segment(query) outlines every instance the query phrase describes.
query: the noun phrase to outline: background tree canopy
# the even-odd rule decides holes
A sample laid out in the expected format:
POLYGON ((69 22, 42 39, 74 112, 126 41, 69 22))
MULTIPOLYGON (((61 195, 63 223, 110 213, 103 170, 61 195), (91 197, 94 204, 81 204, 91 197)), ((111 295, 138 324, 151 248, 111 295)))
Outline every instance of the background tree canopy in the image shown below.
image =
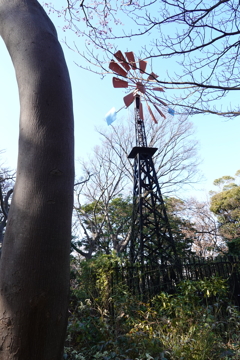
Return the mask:
POLYGON ((227 241, 229 248, 233 253, 240 250, 238 243, 240 243, 240 185, 232 181, 236 180, 240 173, 239 169, 236 174, 236 178, 229 176, 223 176, 222 178, 215 180, 214 184, 222 186, 220 192, 214 194, 211 199, 211 205, 210 209, 217 217, 219 224, 219 230, 222 237, 227 241))

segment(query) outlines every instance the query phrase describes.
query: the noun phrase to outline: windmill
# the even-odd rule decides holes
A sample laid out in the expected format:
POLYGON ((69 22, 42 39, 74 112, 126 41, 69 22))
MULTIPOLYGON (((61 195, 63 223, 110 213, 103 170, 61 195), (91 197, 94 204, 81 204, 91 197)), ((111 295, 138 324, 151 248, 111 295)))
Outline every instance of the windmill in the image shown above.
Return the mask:
POLYGON ((131 92, 123 98, 126 108, 135 102, 135 123, 136 145, 131 151, 128 157, 134 160, 133 210, 132 234, 130 245, 130 259, 132 264, 138 263, 144 265, 151 262, 162 265, 176 262, 177 258, 176 249, 157 177, 153 161, 153 156, 158 148, 148 147, 143 118, 143 108, 141 98, 146 101, 147 108, 153 121, 157 124, 157 120, 150 106, 151 104, 161 116, 166 119, 169 112, 172 116, 175 112, 168 107, 166 103, 155 94, 155 92, 164 92, 163 88, 155 86, 157 75, 152 71, 145 80, 143 77, 146 72, 147 62, 143 60, 136 61, 133 52, 126 52, 124 56, 121 51, 117 51, 114 56, 117 61, 111 60, 109 67, 118 77, 113 77, 113 84, 114 88, 129 88, 131 92))

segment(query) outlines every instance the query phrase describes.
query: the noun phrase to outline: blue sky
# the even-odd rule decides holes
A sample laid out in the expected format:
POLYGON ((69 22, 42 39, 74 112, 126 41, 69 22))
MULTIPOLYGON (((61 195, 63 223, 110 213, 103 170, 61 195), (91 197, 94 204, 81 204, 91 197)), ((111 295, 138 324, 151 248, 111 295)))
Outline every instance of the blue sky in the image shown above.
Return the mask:
MULTIPOLYGON (((63 44, 63 48, 68 65, 72 84, 74 105, 75 125, 75 157, 85 157, 99 141, 99 136, 95 130, 95 126, 107 126, 104 119, 105 115, 113 106, 117 109, 123 106, 122 99, 124 93, 119 89, 113 89, 111 80, 112 76, 107 76, 102 80, 95 74, 83 70, 77 66, 74 62, 81 63, 83 60, 75 53, 70 50, 63 44)), ((199 115, 191 118, 196 128, 195 138, 199 141, 200 150, 199 155, 202 159, 201 170, 205 179, 193 189, 191 189, 182 196, 196 196, 204 199, 209 190, 213 189, 213 180, 224 175, 234 175, 237 170, 240 169, 240 163, 238 159, 240 144, 239 138, 240 130, 240 119, 228 120, 215 116, 210 115, 206 116, 199 115)), ((0 120, 1 124, 0 139, 0 149, 5 149, 5 153, 1 157, 5 162, 5 166, 16 169, 17 157, 19 108, 18 93, 14 71, 11 61, 4 44, 1 39, 0 46, 0 77, 1 81, 0 92, 0 120)), ((76 41, 79 47, 83 47, 83 38, 73 38, 72 33, 64 33, 61 28, 61 22, 55 15, 53 19, 59 35, 60 40, 67 36, 68 41, 76 41)), ((235 101, 238 95, 236 92, 233 96, 235 101)), ((128 50, 129 44, 127 44, 127 49, 120 49, 124 51, 128 50)), ((155 72, 159 73, 158 69, 153 68, 155 72)), ((80 176, 79 170, 77 167, 77 175, 80 176)), ((123 116, 125 110, 127 117, 127 112, 125 109, 121 114, 123 116)), ((160 71, 164 71, 164 65, 160 71)), ((117 121, 121 121, 121 115, 117 121)))

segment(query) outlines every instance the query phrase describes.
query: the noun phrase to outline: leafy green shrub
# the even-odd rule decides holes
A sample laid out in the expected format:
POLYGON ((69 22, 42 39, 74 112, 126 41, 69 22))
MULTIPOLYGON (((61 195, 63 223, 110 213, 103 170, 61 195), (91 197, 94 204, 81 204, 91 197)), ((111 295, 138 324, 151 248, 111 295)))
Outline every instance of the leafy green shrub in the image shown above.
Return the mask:
POLYGON ((71 286, 71 296, 70 313, 65 353, 65 360, 92 360, 96 359, 107 360, 217 360, 240 359, 240 314, 238 308, 232 305, 228 299, 228 289, 226 281, 218 277, 196 281, 183 281, 178 286, 175 294, 169 294, 162 292, 147 302, 141 301, 130 293, 124 284, 120 282, 115 282, 111 264, 121 264, 121 260, 114 254, 110 256, 105 255, 88 262, 84 262, 79 266, 73 263, 73 270, 71 286))

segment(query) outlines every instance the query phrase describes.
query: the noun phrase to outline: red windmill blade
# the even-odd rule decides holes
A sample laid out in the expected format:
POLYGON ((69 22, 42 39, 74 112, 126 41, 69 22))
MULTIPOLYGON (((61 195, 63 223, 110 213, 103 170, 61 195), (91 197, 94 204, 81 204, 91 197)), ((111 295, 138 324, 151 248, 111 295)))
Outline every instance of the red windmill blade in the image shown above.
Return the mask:
MULTIPOLYGON (((149 103, 152 104, 159 114, 161 116, 166 119, 165 113, 169 110, 167 105, 164 101, 154 94, 155 91, 160 92, 164 92, 164 89, 161 87, 156 87, 156 80, 158 76, 153 71, 149 74, 146 73, 147 61, 143 60, 136 61, 135 57, 133 52, 127 52, 126 51, 124 55, 119 49, 114 55, 116 60, 111 60, 109 67, 117 76, 124 77, 124 80, 117 77, 113 77, 113 88, 130 88, 131 92, 124 97, 123 99, 126 107, 128 107, 132 104, 134 100, 136 95, 140 93, 141 97, 146 101, 147 107, 151 117, 156 124, 157 122, 156 118, 154 115, 149 103), (145 79, 143 77, 144 73, 149 76, 145 79)), ((143 118, 142 104, 140 103, 141 118, 143 118)), ((171 114, 175 112, 171 109, 171 114)))
POLYGON ((130 69, 130 67, 124 56, 120 50, 118 52, 114 54, 115 57, 121 65, 122 66, 124 67, 126 71, 129 71, 130 69))
POLYGON ((148 110, 152 118, 155 123, 159 123, 158 122, 155 117, 148 103, 146 102, 148 110))
POLYGON ((112 59, 109 65, 109 68, 114 72, 118 74, 123 76, 127 76, 127 72, 122 68, 113 60, 112 59))
POLYGON ((113 78, 113 84, 114 88, 124 88, 128 87, 128 82, 118 78, 114 77, 113 78))
POLYGON ((132 68, 135 70, 137 69, 135 60, 134 53, 132 52, 125 52, 125 54, 132 68))
POLYGON ((133 103, 133 102, 135 98, 134 93, 135 92, 132 92, 130 93, 123 98, 124 102, 127 108, 128 107, 133 103))
POLYGON ((144 73, 146 69, 147 63, 147 62, 143 60, 139 60, 139 63, 140 73, 144 73))
POLYGON ((159 76, 157 75, 156 74, 152 72, 148 77, 147 81, 148 80, 157 80, 155 79, 159 76))

